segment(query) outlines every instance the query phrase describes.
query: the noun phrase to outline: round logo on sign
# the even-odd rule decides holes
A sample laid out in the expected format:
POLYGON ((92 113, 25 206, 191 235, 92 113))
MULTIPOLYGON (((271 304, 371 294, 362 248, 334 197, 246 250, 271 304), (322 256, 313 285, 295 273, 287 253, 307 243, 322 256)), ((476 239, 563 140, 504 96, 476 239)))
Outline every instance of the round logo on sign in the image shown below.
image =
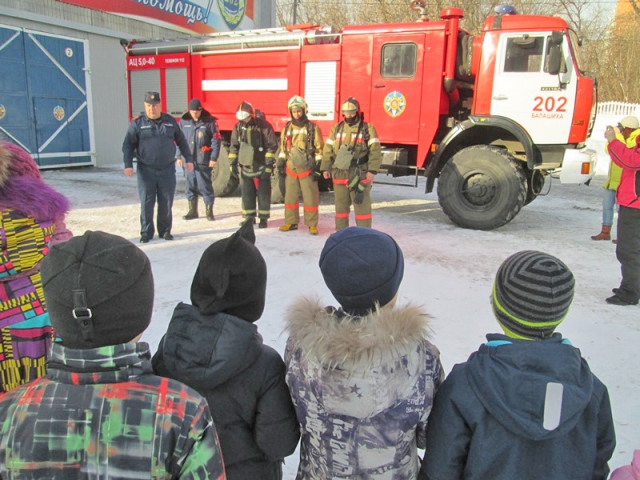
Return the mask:
POLYGON ((386 96, 384 100, 384 108, 387 114, 392 117, 396 117, 400 115, 404 112, 406 105, 406 100, 403 94, 397 91, 393 91, 386 96))
POLYGON ((53 115, 56 120, 60 121, 64 119, 65 115, 65 111, 63 107, 58 105, 59 106, 54 107, 53 111, 53 115))
POLYGON ((238 27, 244 17, 246 8, 246 0, 218 0, 218 6, 222 17, 226 25, 233 31, 238 27))
POLYGON ((67 47, 65 50, 65 55, 70 58, 72 57, 74 52, 73 51, 70 47, 67 47))
POLYGON ((0 104, 0 120, 4 118, 6 115, 6 109, 4 105, 0 104))

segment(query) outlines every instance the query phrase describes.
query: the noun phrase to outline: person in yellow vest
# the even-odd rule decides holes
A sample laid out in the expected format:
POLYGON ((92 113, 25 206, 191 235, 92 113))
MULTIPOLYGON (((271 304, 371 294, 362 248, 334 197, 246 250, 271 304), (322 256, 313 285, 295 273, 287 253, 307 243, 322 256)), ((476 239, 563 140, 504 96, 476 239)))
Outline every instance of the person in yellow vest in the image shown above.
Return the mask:
POLYGON ((281 135, 280 153, 278 162, 279 170, 286 172, 284 205, 285 209, 285 224, 279 227, 280 231, 289 231, 296 230, 300 221, 299 208, 299 199, 302 194, 304 213, 304 224, 309 227, 309 234, 318 235, 319 190, 317 182, 320 176, 320 166, 322 158, 323 142, 320 128, 307 118, 308 107, 304 98, 296 95, 289 100, 288 107, 291 117, 291 121, 287 123, 281 135))
MULTIPOLYGON (((616 193, 621 180, 622 169, 611 160, 607 178, 603 186, 605 190, 603 198, 603 203, 602 228, 600 233, 591 237, 592 241, 611 240, 611 229, 613 224, 614 210, 616 203, 616 193)), ((638 120, 635 116, 627 116, 622 119, 617 127, 616 138, 626 145, 629 148, 635 148, 638 135, 640 135, 640 124, 638 120)), ((608 145, 605 149, 608 154, 608 145)), ((615 239, 612 243, 617 243, 615 239)))
POLYGON ((333 126, 324 147, 321 168, 324 178, 333 178, 335 202, 335 223, 337 231, 348 227, 351 203, 354 207, 356 226, 372 228, 372 213, 370 192, 372 182, 382 163, 382 156, 380 143, 374 126, 364 121, 358 100, 350 96, 342 105, 341 110, 345 120, 333 126))

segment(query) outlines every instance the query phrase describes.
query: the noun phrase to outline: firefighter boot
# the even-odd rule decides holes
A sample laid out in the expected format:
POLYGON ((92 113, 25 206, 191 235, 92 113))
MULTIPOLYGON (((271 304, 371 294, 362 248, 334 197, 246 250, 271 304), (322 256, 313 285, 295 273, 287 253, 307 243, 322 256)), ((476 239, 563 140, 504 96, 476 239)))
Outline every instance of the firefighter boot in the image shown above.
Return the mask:
POLYGON ((297 230, 298 227, 297 224, 284 224, 279 227, 279 230, 285 232, 290 231, 297 230))
POLYGON ((317 227, 315 226, 310 226, 309 229, 309 233, 312 235, 318 235, 319 232, 317 227))
POLYGON ((259 223, 258 228, 263 229, 263 228, 267 228, 267 219, 265 218, 261 218, 259 221, 259 223))
POLYGON ((197 201, 197 197, 196 199, 188 200, 189 208, 189 210, 187 214, 182 217, 185 220, 189 220, 198 218, 197 201))
POLYGON ((609 225, 602 225, 602 229, 601 231, 598 235, 592 236, 591 235, 591 239, 596 241, 603 240, 610 240, 611 238, 610 234, 611 230, 611 226, 609 225))
POLYGON ((205 205, 206 215, 207 220, 210 221, 214 221, 215 219, 213 212, 213 205, 205 205))

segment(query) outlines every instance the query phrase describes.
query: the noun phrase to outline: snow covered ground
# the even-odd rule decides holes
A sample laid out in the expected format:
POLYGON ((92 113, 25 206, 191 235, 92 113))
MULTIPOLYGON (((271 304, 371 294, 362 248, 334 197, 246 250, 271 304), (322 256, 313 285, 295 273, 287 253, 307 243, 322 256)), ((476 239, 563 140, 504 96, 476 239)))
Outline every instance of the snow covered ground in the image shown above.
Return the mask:
MULTIPOLYGON (((403 249, 406 264, 399 302, 411 300, 423 303, 433 317, 433 340, 440 350, 445 370, 462 361, 483 342, 485 333, 500 331, 490 309, 489 297, 495 272, 503 260, 512 253, 526 249, 536 249, 558 256, 571 268, 576 278, 576 294, 569 316, 558 329, 579 348, 593 370, 608 387, 612 401, 618 444, 610 465, 612 469, 630 462, 634 448, 640 448, 640 388, 638 350, 640 343, 640 307, 617 307, 606 304, 604 300, 619 283, 620 271, 612 242, 594 242, 589 237, 600 231, 603 177, 598 176, 590 186, 563 185, 554 181, 549 195, 537 199, 525 208, 511 223, 492 232, 465 230, 454 226, 440 209, 435 192, 426 195, 422 178, 417 189, 377 184, 373 190, 375 228, 391 234, 403 249)), ((265 342, 284 353, 283 313, 294 298, 302 295, 317 294, 328 304, 336 304, 323 282, 317 263, 320 252, 329 234, 333 232, 333 193, 322 193, 321 198, 319 236, 310 236, 305 229, 284 233, 276 228, 283 223, 283 205, 274 205, 268 230, 256 230, 258 245, 268 265, 267 303, 263 317, 257 324, 265 342)), ((180 177, 174 207, 174 242, 155 239, 142 247, 152 261, 156 290, 155 308, 151 325, 143 337, 154 351, 165 330, 174 307, 180 301, 189 301, 190 282, 201 254, 208 245, 233 233, 241 220, 240 195, 215 200, 216 222, 181 220, 187 209, 180 177)), ((89 230, 101 230, 120 235, 137 243, 139 238, 139 204, 135 180, 124 177, 121 169, 94 169, 43 171, 44 180, 68 196, 72 204, 67 226, 77 235, 89 230)), ((298 461, 296 454, 286 460, 285 478, 294 479, 298 461)), ((388 179, 408 184, 408 179, 388 179)))

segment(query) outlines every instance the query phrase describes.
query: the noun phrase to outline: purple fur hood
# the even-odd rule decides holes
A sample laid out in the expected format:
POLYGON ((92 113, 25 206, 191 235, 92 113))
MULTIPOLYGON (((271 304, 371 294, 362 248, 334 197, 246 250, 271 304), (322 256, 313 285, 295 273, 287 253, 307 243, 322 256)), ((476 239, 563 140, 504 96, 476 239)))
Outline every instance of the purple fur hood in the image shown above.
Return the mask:
POLYGON ((32 217, 38 222, 49 220, 56 222, 62 222, 70 207, 69 202, 66 197, 49 186, 41 180, 26 176, 11 176, 6 181, 4 185, 0 190, 0 209, 4 210, 8 208, 18 211, 28 216, 32 217))

